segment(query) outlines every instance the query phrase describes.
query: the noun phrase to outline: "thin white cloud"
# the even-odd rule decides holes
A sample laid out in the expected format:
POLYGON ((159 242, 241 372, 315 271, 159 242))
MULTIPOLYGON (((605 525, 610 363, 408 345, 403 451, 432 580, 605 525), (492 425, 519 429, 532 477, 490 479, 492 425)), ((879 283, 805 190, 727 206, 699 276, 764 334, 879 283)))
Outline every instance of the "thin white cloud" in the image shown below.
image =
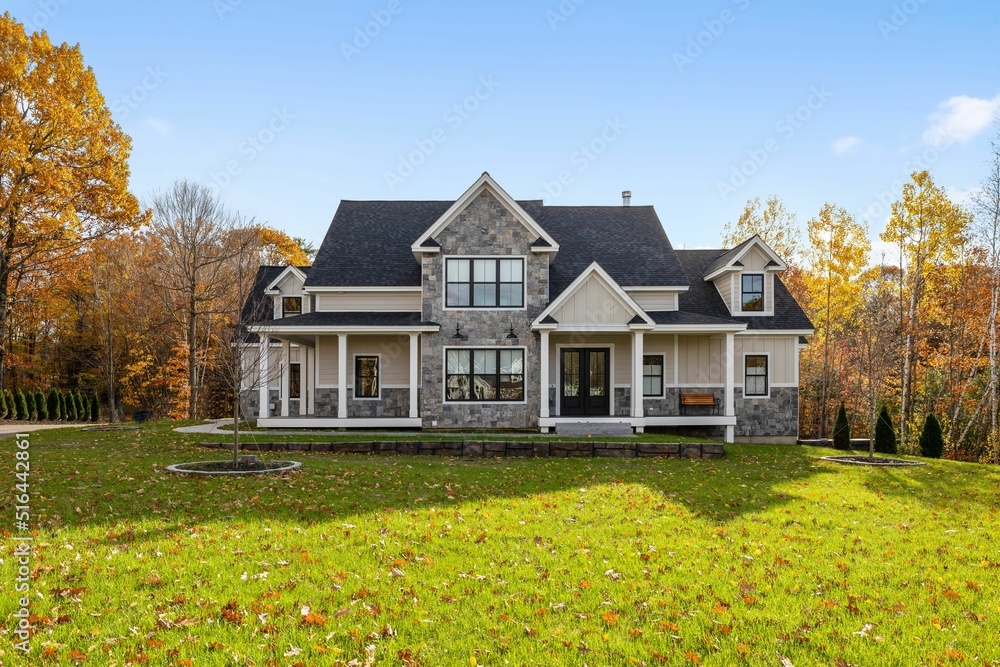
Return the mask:
POLYGON ((167 135, 172 128, 171 124, 165 120, 158 118, 152 117, 143 121, 143 125, 162 135, 167 135))
POLYGON ((1000 94, 992 98, 982 99, 963 95, 953 97, 940 103, 936 111, 929 116, 930 124, 922 136, 924 142, 935 146, 943 140, 965 144, 989 128, 1000 113, 1000 94))
POLYGON ((864 140, 859 137, 850 135, 838 138, 832 144, 832 149, 836 155, 843 155, 864 144, 864 140))

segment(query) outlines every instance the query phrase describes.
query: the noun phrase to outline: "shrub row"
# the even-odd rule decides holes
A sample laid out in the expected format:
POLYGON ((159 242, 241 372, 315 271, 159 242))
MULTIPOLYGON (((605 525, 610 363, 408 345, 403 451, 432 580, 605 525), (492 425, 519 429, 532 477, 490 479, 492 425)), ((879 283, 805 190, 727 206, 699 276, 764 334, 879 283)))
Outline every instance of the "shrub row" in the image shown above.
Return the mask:
POLYGON ((101 404, 96 394, 82 394, 78 391, 74 392, 62 392, 54 388, 49 391, 47 396, 41 391, 23 391, 19 389, 15 392, 8 390, 0 391, 0 418, 27 421, 62 421, 95 422, 101 420, 101 404))
MULTIPOLYGON (((919 441, 921 455, 930 458, 941 458, 944 452, 944 439, 940 424, 935 415, 929 414, 926 418, 919 441)), ((887 407, 883 406, 878 416, 876 423, 874 448, 876 452, 888 454, 897 454, 897 439, 892 420, 887 407)), ((844 405, 840 405, 833 433, 833 443, 835 448, 841 450, 850 450, 851 434, 850 424, 844 405)))

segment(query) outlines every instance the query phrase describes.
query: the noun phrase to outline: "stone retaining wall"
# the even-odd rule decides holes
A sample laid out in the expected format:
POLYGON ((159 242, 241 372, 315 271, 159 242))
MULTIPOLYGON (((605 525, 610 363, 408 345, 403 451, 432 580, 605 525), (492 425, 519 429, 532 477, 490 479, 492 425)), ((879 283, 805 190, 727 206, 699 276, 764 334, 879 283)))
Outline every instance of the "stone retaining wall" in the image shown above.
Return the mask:
MULTIPOLYGON (((255 443, 244 445, 243 450, 248 453, 259 451, 301 451, 346 454, 376 454, 429 455, 459 457, 549 457, 644 458, 651 457, 705 459, 722 458, 725 454, 723 444, 715 443, 694 444, 586 441, 544 441, 540 442, 463 440, 420 441, 301 442, 287 443, 255 443)), ((214 449, 231 449, 231 444, 202 442, 199 446, 214 449)))

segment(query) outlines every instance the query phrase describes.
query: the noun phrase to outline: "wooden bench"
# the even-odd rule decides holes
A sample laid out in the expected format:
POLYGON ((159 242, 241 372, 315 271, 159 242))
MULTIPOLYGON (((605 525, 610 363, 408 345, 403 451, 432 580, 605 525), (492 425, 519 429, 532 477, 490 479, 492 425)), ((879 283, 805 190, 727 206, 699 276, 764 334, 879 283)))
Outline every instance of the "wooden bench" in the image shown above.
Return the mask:
POLYGON ((680 411, 682 415, 692 408, 699 409, 708 409, 710 414, 717 414, 718 410, 718 403, 716 397, 711 393, 680 393, 680 411))

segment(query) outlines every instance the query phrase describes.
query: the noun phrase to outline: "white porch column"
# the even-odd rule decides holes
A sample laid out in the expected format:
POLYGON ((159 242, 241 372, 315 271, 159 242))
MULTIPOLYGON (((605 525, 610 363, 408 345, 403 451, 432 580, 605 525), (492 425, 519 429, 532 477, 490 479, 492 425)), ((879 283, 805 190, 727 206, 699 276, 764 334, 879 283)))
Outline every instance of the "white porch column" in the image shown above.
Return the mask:
POLYGON ((269 386, 270 374, 269 367, 270 345, 270 339, 265 336, 260 336, 260 348, 261 352, 259 362, 259 402, 258 419, 270 417, 269 402, 269 386))
POLYGON ((418 393, 419 383, 419 335, 412 332, 409 336, 409 399, 409 418, 414 419, 419 417, 418 393))
POLYGON ((281 417, 288 417, 290 413, 289 407, 290 389, 290 343, 287 339, 282 342, 281 381, 281 417))
POLYGON ((305 363, 301 366, 304 378, 308 374, 308 380, 306 383, 307 400, 306 401, 306 413, 309 415, 315 415, 315 387, 316 383, 315 379, 314 362, 316 351, 316 347, 304 347, 306 357, 305 363))
POLYGON ((633 331, 633 356, 632 385, 631 394, 632 416, 636 418, 642 418, 644 415, 643 398, 643 367, 644 345, 644 333, 641 331, 633 331))
MULTIPOLYGON (((735 378, 735 334, 730 332, 726 334, 726 349, 725 362, 726 366, 725 371, 726 375, 725 384, 725 416, 730 417, 735 416, 735 400, 734 396, 735 378)), ((725 442, 730 443, 734 442, 735 432, 735 427, 728 424, 725 428, 725 442)))
POLYGON ((550 382, 549 377, 549 331, 543 328, 540 332, 540 407, 540 418, 550 418, 549 391, 549 386, 550 382))
POLYGON ((300 372, 299 383, 299 415, 304 417, 308 412, 308 396, 307 371, 308 365, 307 361, 308 357, 308 348, 303 345, 299 345, 299 356, 298 356, 300 372))
POLYGON ((347 335, 342 333, 338 335, 338 419, 347 419, 348 412, 347 407, 347 335))

